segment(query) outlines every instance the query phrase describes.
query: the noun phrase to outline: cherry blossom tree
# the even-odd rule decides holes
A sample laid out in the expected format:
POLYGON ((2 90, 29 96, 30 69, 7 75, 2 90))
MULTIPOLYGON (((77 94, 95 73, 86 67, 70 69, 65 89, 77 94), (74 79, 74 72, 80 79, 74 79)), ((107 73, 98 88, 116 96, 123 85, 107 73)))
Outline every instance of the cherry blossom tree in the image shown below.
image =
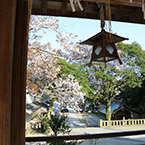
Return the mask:
POLYGON ((61 66, 56 66, 57 60, 58 59, 54 57, 43 51, 41 51, 41 47, 45 48, 42 46, 35 48, 29 45, 28 52, 29 50, 28 56, 27 73, 27 89, 28 89, 30 93, 36 94, 40 93, 51 83, 53 83, 54 79, 57 78, 57 74, 60 72, 61 66))
POLYGON ((88 45, 81 45, 77 42, 74 43, 73 40, 77 36, 70 33, 65 33, 61 32, 63 33, 57 33, 60 35, 57 35, 57 42, 59 42, 61 47, 55 52, 57 56, 59 56, 73 62, 74 61, 76 61, 81 64, 88 64, 91 58, 92 47, 88 45))
POLYGON ((53 83, 53 80, 56 79, 57 75, 60 71, 61 66, 56 66, 57 62, 57 57, 53 55, 52 55, 51 51, 52 47, 49 42, 45 44, 42 44, 41 41, 43 36, 41 36, 51 30, 55 30, 58 29, 59 26, 57 22, 58 22, 58 20, 52 17, 32 16, 31 18, 29 30, 29 36, 28 55, 27 74, 27 89, 31 94, 35 95, 42 92, 43 90, 47 88, 47 86, 51 83, 53 83))
MULTIPOLYGON (((59 48, 57 48, 49 47, 49 53, 51 52, 52 55, 66 59, 72 61, 76 61, 76 60, 82 63, 88 63, 88 59, 89 61, 91 56, 92 47, 85 45, 80 45, 80 44, 73 41, 73 40, 78 36, 71 33, 64 32, 64 31, 59 24, 59 20, 53 17, 43 16, 32 16, 31 18, 30 25, 29 38, 31 41, 36 43, 32 45, 39 46, 41 46, 40 45, 41 39, 45 34, 51 32, 49 31, 54 31, 56 35, 56 42, 60 45, 59 48)), ((50 43, 47 44, 50 45, 50 43)))
MULTIPOLYGON (((74 107, 78 107, 78 103, 83 103, 84 101, 84 97, 86 94, 81 91, 82 88, 77 81, 74 76, 70 75, 66 76, 67 75, 62 75, 62 76, 56 79, 55 79, 54 83, 49 85, 49 89, 53 90, 52 91, 50 94, 50 100, 56 100, 62 104, 63 105, 72 105, 72 103, 74 107)), ((51 105, 49 109, 51 113, 52 109, 52 107, 51 105)))
POLYGON ((80 59, 79 53, 80 45, 78 44, 73 43, 71 40, 76 37, 72 34, 67 33, 63 33, 60 27, 56 18, 52 17, 32 16, 31 18, 29 36, 28 58, 27 80, 27 88, 29 92, 36 95, 39 93, 41 93, 45 90, 47 90, 51 88, 52 92, 50 98, 58 98, 60 102, 65 102, 63 101, 69 100, 70 102, 74 102, 77 100, 83 100, 84 93, 80 92, 81 87, 77 81, 69 76, 68 78, 63 79, 58 77, 58 73, 59 73, 61 69, 61 65, 57 65, 58 57, 62 57, 66 59, 73 60, 77 60, 74 58, 80 59), (42 35, 48 33, 50 30, 55 32, 57 37, 57 41, 60 45, 60 49, 53 48, 49 42, 45 44, 44 45, 41 41, 43 37, 44 36, 42 35), (55 83, 55 87, 53 86, 55 83), (64 88, 62 87, 65 86, 64 88), (61 89, 58 88, 60 87, 61 89), (74 97, 75 99, 72 98, 74 97))
POLYGON ((32 15, 31 18, 29 28, 29 43, 33 42, 31 41, 35 42, 39 41, 40 42, 44 35, 50 31, 50 30, 55 31, 59 29, 58 19, 54 18, 56 17, 44 16, 36 16, 32 15))

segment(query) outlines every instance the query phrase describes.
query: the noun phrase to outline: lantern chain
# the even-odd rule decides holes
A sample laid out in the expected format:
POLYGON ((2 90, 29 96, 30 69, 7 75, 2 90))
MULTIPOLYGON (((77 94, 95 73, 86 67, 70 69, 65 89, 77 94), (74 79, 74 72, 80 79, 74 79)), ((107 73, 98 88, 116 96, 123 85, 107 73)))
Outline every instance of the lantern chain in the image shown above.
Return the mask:
POLYGON ((101 25, 100 25, 102 29, 104 29, 105 23, 104 10, 104 5, 102 3, 98 3, 98 7, 100 8, 100 15, 101 25))

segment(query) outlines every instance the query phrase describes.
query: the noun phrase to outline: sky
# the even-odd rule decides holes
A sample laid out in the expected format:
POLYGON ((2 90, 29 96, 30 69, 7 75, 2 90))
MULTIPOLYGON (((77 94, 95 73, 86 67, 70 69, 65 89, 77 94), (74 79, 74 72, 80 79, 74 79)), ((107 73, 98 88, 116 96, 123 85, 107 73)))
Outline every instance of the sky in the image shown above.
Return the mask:
MULTIPOLYGON (((56 17, 59 19, 59 23, 61 27, 64 32, 72 33, 79 36, 74 40, 77 42, 79 42, 85 40, 101 31, 100 25, 100 21, 98 20, 84 19, 72 18, 56 17)), ((121 36, 124 37, 128 38, 130 39, 123 42, 131 44, 132 42, 136 42, 140 44, 143 50, 144 49, 145 51, 145 25, 137 24, 126 23, 116 22, 111 22, 112 28, 112 33, 116 33, 121 36)), ((56 47, 59 47, 55 41, 56 40, 55 33, 51 32, 49 32, 44 38, 45 41, 48 41, 56 47)))

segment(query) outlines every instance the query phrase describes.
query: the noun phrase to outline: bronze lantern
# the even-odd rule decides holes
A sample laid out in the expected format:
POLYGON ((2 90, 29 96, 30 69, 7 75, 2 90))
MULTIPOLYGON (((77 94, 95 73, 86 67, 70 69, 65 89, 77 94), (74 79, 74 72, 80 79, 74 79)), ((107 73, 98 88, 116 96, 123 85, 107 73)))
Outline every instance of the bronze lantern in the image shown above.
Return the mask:
POLYGON ((109 61, 115 60, 118 59, 119 63, 122 64, 122 63, 117 52, 117 50, 115 44, 116 43, 120 42, 124 40, 128 40, 128 38, 126 38, 116 35, 118 34, 114 34, 107 32, 106 32, 103 28, 102 31, 99 33, 84 41, 79 44, 82 44, 93 45, 93 49, 90 63, 89 65, 93 64, 92 63, 92 61, 100 62, 104 62, 105 64, 109 61))

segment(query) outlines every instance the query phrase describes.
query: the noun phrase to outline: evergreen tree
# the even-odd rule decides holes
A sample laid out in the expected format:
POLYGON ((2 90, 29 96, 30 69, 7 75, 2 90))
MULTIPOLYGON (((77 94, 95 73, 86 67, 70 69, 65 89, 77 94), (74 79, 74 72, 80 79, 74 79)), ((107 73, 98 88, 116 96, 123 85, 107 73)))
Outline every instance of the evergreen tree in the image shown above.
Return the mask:
POLYGON ((80 65, 76 63, 70 63, 63 59, 59 59, 57 65, 61 65, 61 70, 59 74, 58 75, 58 76, 65 75, 67 76, 70 75, 74 76, 78 82, 81 87, 82 85, 82 87, 81 91, 87 95, 85 97, 89 99, 93 99, 94 95, 94 91, 95 93, 94 89, 90 86, 88 78, 88 74, 86 70, 85 69, 85 65, 80 65))
MULTIPOLYGON (((144 86, 145 80, 145 52, 138 43, 134 42, 135 43, 129 44, 119 43, 117 47, 121 50, 123 51, 123 53, 122 57, 127 61, 129 66, 133 66, 131 67, 134 68, 134 74, 130 74, 132 73, 130 72, 127 74, 130 75, 130 79, 131 77, 134 81, 127 86, 123 89, 118 97, 123 99, 128 105, 139 110, 141 112, 141 116, 144 116, 145 114, 145 89, 145 84, 144 86), (133 86, 132 84, 133 82, 133 86)), ((129 79, 128 81, 130 81, 129 79)))

